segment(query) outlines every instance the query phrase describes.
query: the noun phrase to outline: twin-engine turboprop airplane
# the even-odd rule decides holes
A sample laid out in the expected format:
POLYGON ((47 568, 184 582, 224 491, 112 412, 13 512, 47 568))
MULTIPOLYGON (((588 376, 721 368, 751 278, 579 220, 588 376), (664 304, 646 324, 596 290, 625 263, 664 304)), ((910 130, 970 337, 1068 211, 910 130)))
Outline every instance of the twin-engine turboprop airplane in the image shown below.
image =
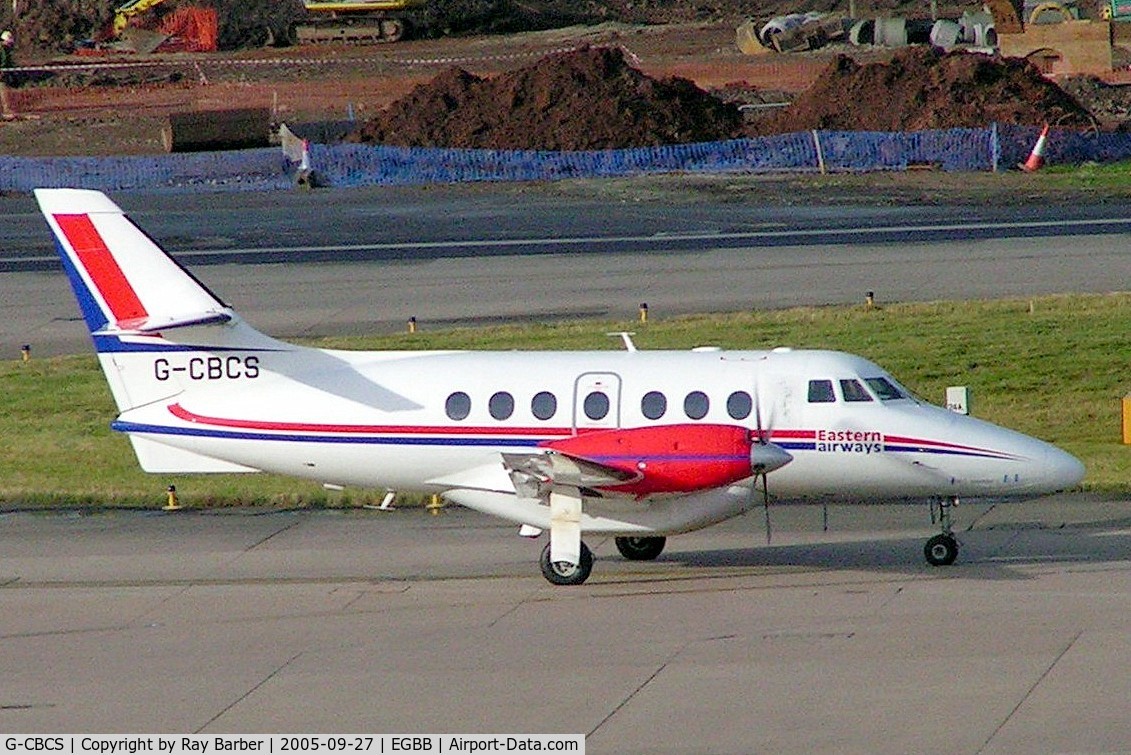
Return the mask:
POLYGON ((932 565, 952 564, 958 554, 949 508, 961 497, 1021 497, 1054 492, 1077 485, 1085 471, 1078 460, 1046 442, 921 402, 873 362, 841 352, 780 349, 770 351, 422 352, 356 352, 313 349, 282 343, 255 330, 167 255, 100 192, 41 188, 35 194, 52 232, 120 413, 111 427, 128 435, 143 469, 157 473, 273 472, 337 484, 439 493, 451 501, 519 523, 526 533, 550 532, 540 560, 543 575, 554 584, 581 584, 591 573, 593 558, 582 534, 612 535, 620 552, 629 559, 654 559, 665 546, 665 537, 715 524, 769 500, 811 502, 929 501, 940 504, 942 531, 927 542, 925 556, 932 565))

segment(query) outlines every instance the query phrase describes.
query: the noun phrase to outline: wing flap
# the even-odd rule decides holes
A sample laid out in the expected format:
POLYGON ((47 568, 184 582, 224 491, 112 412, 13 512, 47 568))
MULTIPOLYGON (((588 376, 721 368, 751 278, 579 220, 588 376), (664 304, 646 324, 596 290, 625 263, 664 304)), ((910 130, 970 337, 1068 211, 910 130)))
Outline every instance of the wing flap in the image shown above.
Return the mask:
POLYGON ((502 453, 503 462, 519 495, 534 498, 544 498, 552 486, 567 486, 585 489, 623 485, 639 481, 644 474, 620 469, 558 451, 550 451, 535 454, 502 453))

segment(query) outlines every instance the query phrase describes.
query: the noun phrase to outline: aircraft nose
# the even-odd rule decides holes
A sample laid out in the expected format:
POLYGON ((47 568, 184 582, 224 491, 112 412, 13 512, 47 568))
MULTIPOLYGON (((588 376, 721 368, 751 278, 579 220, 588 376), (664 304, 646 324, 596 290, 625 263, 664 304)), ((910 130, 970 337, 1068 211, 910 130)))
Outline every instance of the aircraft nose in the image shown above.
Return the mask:
POLYGON ((1043 475, 1050 489, 1056 491, 1068 489, 1077 486, 1085 475, 1085 467, 1076 457, 1054 446, 1049 445, 1042 456, 1042 461, 1044 466, 1043 475))

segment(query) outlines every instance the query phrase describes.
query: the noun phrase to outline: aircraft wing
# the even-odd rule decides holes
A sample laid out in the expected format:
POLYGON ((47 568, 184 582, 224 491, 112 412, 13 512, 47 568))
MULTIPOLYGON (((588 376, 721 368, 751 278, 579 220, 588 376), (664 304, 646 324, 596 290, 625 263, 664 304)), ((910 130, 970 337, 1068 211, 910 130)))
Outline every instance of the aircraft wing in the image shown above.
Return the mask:
POLYGON ((792 457, 774 444, 756 441, 750 429, 736 425, 704 424, 678 424, 665 426, 593 431, 542 442, 543 451, 536 453, 503 453, 503 463, 520 495, 543 497, 554 487, 567 487, 642 497, 654 494, 684 494, 727 486, 761 472, 773 470, 789 462, 792 457))
POLYGON ((517 494, 524 497, 543 498, 552 486, 559 485, 589 489, 624 485, 643 479, 643 473, 629 471, 586 459, 555 451, 525 454, 502 453, 504 466, 509 472, 517 494))

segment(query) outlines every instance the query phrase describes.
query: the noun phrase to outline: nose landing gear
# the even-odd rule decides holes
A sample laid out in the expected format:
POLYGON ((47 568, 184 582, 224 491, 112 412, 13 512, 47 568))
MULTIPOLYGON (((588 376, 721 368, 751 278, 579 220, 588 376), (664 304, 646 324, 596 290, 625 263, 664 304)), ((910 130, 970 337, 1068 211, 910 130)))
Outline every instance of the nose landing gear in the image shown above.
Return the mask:
MULTIPOLYGON (((947 566, 953 564, 957 558, 960 544, 953 534, 952 508, 958 505, 958 498, 944 498, 938 502, 939 508, 939 522, 942 532, 928 540, 923 551, 928 563, 933 566, 947 566)), ((932 502, 932 515, 934 510, 932 502)))
POLYGON ((592 570, 594 559, 591 551, 583 541, 580 545, 580 554, 579 561, 576 565, 566 561, 554 562, 551 557, 551 545, 547 544, 542 551, 540 559, 540 565, 543 576, 552 584, 565 586, 582 584, 587 580, 592 570))

